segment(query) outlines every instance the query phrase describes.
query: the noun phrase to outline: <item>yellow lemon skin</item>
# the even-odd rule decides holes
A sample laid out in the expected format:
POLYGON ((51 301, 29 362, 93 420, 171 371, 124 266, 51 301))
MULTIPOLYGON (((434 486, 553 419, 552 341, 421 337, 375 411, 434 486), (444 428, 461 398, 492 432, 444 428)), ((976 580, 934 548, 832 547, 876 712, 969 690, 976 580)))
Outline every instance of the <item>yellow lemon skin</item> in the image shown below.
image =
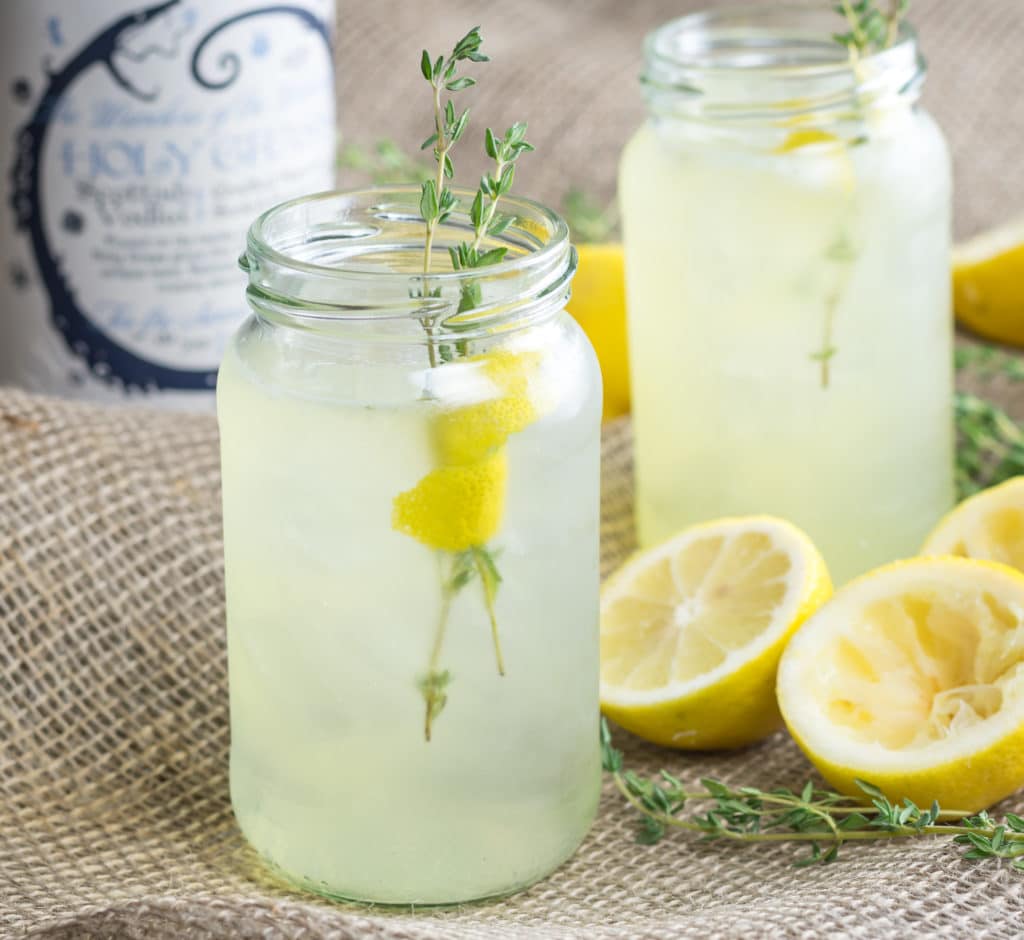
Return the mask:
MULTIPOLYGON (((719 533, 767 526, 786 535, 790 547, 802 559, 802 579, 795 591, 797 600, 790 619, 775 627, 771 642, 752 656, 744 659, 722 676, 675 697, 669 691, 662 700, 640 703, 622 702, 602 686, 601 704, 603 713, 624 728, 653 743, 682 750, 714 750, 738 748, 755 743, 784 726, 775 695, 776 672, 782 652, 791 636, 832 594, 832 584, 823 558, 806 535, 784 520, 765 517, 714 520, 685 530, 693 536, 713 538, 719 533)), ((628 576, 632 562, 658 553, 662 546, 654 546, 627 562, 602 590, 602 599, 616 591, 616 580, 628 576)), ((682 532, 662 545, 681 538, 682 532)))
MULTIPOLYGON (((936 740, 948 749, 943 753, 922 754, 913 746, 886 750, 882 757, 869 747, 866 751, 856 744, 851 752, 844 728, 830 722, 828 707, 807 685, 807 675, 814 673, 826 677, 823 681, 835 689, 838 678, 819 641, 833 630, 857 638, 871 619, 859 620, 851 607, 860 591, 870 600, 903 602, 904 590, 913 598, 914 583, 926 585, 929 591, 949 591, 955 603, 991 603, 993 597, 1015 616, 1024 609, 1024 575, 1008 566, 986 561, 948 557, 911 559, 890 564, 851 581, 798 632, 783 655, 778 676, 779 704, 790 734, 806 756, 834 789, 850 796, 865 797, 855 781, 864 780, 878 787, 891 802, 909 799, 924 808, 936 800, 943 809, 977 812, 1016 792, 1024 783, 1024 700, 1004 706, 1019 711, 1019 716, 1012 713, 996 732, 970 740, 971 734, 952 728, 936 740)), ((955 647, 937 642, 918 626, 898 640, 904 647, 918 643, 934 658, 955 647)), ((879 687, 891 690, 901 677, 890 663, 876 663, 882 681, 879 687)), ((876 718, 884 724, 894 719, 885 710, 876 718)), ((955 683, 971 682, 955 671, 955 683)), ((922 623, 940 623, 935 617, 922 623)), ((912 602, 902 610, 913 610, 912 602)))
POLYGON ((1003 228, 980 236, 954 249, 952 275, 953 304, 957 320, 966 328, 985 338, 1017 346, 1024 346, 1024 218, 1003 228))
POLYGON ((841 144, 841 139, 834 134, 817 128, 804 128, 790 132, 784 142, 775 149, 775 153, 787 153, 808 146, 816 144, 841 144))
POLYGON ((630 412, 630 380, 628 362, 624 261, 622 245, 615 243, 602 244, 584 244, 577 246, 579 260, 567 309, 586 333, 598 357, 603 379, 603 417, 606 421, 630 412))
POLYGON ((782 728, 784 723, 775 698, 775 676, 782 651, 790 631, 763 657, 734 674, 698 692, 672 702, 625 708, 608 702, 602 702, 602 712, 623 728, 652 743, 682 750, 723 750, 740 748, 757 742, 782 728))
POLYGON ((431 421, 439 464, 412 488, 395 496, 392 507, 392 527, 431 548, 456 553, 486 544, 500 528, 504 510, 507 475, 506 441, 509 435, 522 431, 540 417, 530 393, 530 378, 540 364, 539 352, 499 349, 457 361, 460 368, 479 371, 493 386, 496 394, 481 401, 440 411, 431 421))
POLYGON ((1017 476, 979 492, 962 502, 945 516, 927 538, 921 550, 920 555, 944 555, 974 558, 1000 562, 1024 572, 1024 476, 1017 476))
POLYGON ((471 464, 438 467, 422 478, 415 487, 396 496, 393 502, 392 524, 394 529, 415 538, 428 547, 449 552, 459 552, 485 544, 496 534, 502 520, 507 472, 507 459, 503 449, 494 454, 471 464))
POLYGON ((482 460, 504 445, 509 435, 523 431, 540 416, 536 405, 529 393, 529 377, 539 364, 539 354, 532 352, 513 353, 500 350, 483 356, 467 358, 464 363, 478 368, 500 391, 500 395, 473 404, 443 411, 435 418, 433 429, 440 461, 444 464, 463 465, 482 460))
POLYGON ((790 734, 824 779, 837 791, 846 795, 863 798, 865 794, 855 782, 859 778, 877 786, 892 803, 909 799, 922 808, 930 807, 932 800, 938 800, 940 808, 974 813, 991 806, 1017 791, 1024 782, 1024 728, 1019 729, 988 748, 970 756, 969 761, 950 761, 915 773, 895 773, 866 769, 859 770, 837 764, 819 755, 812 755, 806 741, 790 727, 790 734))

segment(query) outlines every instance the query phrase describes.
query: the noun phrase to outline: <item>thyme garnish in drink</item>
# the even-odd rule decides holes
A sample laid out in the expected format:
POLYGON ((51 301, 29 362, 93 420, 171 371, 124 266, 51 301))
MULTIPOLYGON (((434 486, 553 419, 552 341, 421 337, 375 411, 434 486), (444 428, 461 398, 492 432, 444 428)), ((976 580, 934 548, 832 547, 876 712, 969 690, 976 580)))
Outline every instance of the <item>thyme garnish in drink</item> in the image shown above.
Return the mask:
MULTIPOLYGON (((880 8, 878 0, 842 0, 833 9, 847 20, 847 32, 833 34, 833 39, 847 48, 850 64, 856 76, 861 77, 860 59, 863 55, 882 51, 892 46, 898 38, 900 27, 909 9, 909 0, 892 0, 886 13, 880 8)), ((809 357, 820 364, 821 386, 826 389, 830 382, 830 364, 838 350, 833 341, 835 315, 850 277, 852 263, 857 259, 856 251, 845 231, 841 231, 826 251, 826 261, 837 269, 835 286, 826 299, 821 345, 809 357)), ((830 138, 841 147, 854 146, 867 138, 858 138, 846 145, 822 131, 818 133, 822 141, 830 138)), ((856 183, 851 165, 848 169, 851 202, 856 183)), ((844 153, 842 160, 850 159, 844 153)))
MULTIPOLYGON (((413 489, 395 497, 393 527, 438 551, 441 576, 441 604, 427 669, 417 684, 425 703, 424 738, 430 742, 434 723, 447 703, 453 675, 441 665, 445 635, 454 599, 472 582, 479 583, 493 643, 497 673, 504 676, 505 669, 495 605, 501 578, 494 549, 487 544, 499 526, 503 509, 507 468, 505 445, 508 436, 525 428, 537 417, 526 391, 525 356, 496 351, 473 357, 464 341, 438 342, 436 318, 432 316, 423 320, 431 369, 457 361, 476 366, 501 391, 499 398, 442 411, 434 423, 439 465, 413 489)), ((478 26, 457 41, 449 55, 434 57, 424 49, 419 65, 432 91, 433 131, 420 148, 432 150, 436 169, 421 185, 420 213, 424 223, 423 296, 440 296, 440 289, 429 286, 436 233, 460 206, 450 182, 454 176, 452 150, 468 129, 469 108, 457 112, 451 96, 475 84, 474 78, 459 74, 460 62, 486 63, 478 26)), ((493 169, 482 177, 468 210, 474 236, 447 249, 454 271, 481 269, 502 261, 508 248, 487 242, 500 236, 515 219, 498 211, 500 199, 512 189, 517 159, 534 148, 525 139, 526 123, 514 123, 501 137, 488 127, 484 134, 484 151, 493 161, 493 169)), ((463 280, 455 316, 475 310, 482 302, 481 284, 475 279, 463 280)))

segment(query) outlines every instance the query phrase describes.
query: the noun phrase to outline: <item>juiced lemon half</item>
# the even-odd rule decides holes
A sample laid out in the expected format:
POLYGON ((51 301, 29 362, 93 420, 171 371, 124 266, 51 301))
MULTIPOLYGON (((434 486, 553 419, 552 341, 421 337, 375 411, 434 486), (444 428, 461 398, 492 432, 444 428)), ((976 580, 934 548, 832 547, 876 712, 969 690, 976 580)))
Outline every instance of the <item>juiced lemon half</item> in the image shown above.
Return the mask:
POLYGON ((927 539, 921 551, 922 555, 949 555, 998 561, 1024 571, 1024 476, 1019 476, 980 492, 963 502, 944 517, 927 539))
POLYGON ((934 799, 944 808, 974 811, 988 806, 1024 785, 1024 575, 997 563, 955 558, 931 558, 897 562, 850 582, 799 630, 782 656, 778 677, 779 704, 791 734, 826 779, 839 791, 859 795, 856 778, 876 784, 893 800, 908 798, 925 807, 934 799))
POLYGON ((603 588, 601 599, 601 710, 620 725, 655 743, 679 748, 696 749, 736 747, 756 741, 782 726, 775 696, 775 674, 782 650, 792 633, 831 594, 831 583, 823 560, 808 537, 788 522, 770 517, 724 519, 696 526, 632 558, 603 588))

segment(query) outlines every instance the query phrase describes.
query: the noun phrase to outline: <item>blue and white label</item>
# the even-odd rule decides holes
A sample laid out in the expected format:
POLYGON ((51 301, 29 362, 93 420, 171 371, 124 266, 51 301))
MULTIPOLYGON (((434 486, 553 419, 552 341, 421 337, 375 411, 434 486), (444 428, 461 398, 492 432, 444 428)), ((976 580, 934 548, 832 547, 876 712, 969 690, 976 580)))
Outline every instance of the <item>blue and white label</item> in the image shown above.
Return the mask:
POLYGON ((0 380, 45 392, 107 398, 138 392, 164 393, 176 402, 209 396, 226 342, 246 314, 242 279, 236 265, 248 225, 261 211, 286 198, 331 187, 334 177, 335 127, 331 34, 334 0, 301 0, 257 6, 250 0, 99 0, 73 5, 60 0, 5 0, 0 16, 0 61, 6 79, 2 115, 11 190, 2 225, 0 288, 0 380))

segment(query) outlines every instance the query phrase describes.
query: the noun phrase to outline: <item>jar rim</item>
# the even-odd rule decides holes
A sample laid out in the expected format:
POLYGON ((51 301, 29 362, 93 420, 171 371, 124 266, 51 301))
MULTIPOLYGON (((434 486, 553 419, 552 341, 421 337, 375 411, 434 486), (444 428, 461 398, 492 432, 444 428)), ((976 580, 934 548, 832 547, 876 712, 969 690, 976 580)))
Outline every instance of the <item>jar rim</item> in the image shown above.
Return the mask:
POLYGON ((488 237, 481 247, 504 247, 507 253, 501 261, 479 268, 453 270, 447 249, 474 235, 468 209, 476 192, 453 188, 458 204, 448 221, 436 227, 432 257, 439 260, 427 274, 417 268, 425 246, 419 186, 405 185, 321 192, 292 199, 266 210, 250 226, 240 265, 249 276, 248 297, 256 312, 307 322, 410 318, 467 329, 469 325, 494 330, 512 320, 535 317, 556 303, 563 307, 576 263, 566 221, 542 204, 520 196, 502 196, 497 210, 512 219, 502 234, 488 237), (482 293, 481 303, 463 311, 457 309, 470 282, 482 293))
POLYGON ((927 67, 919 52, 916 31, 904 20, 892 45, 853 57, 835 37, 843 22, 830 5, 814 6, 791 1, 761 6, 743 4, 698 11, 666 22, 648 34, 644 41, 645 69, 641 77, 651 110, 726 120, 831 119, 890 97, 917 99, 927 67), (799 82, 799 95, 793 93, 795 84, 799 82))

